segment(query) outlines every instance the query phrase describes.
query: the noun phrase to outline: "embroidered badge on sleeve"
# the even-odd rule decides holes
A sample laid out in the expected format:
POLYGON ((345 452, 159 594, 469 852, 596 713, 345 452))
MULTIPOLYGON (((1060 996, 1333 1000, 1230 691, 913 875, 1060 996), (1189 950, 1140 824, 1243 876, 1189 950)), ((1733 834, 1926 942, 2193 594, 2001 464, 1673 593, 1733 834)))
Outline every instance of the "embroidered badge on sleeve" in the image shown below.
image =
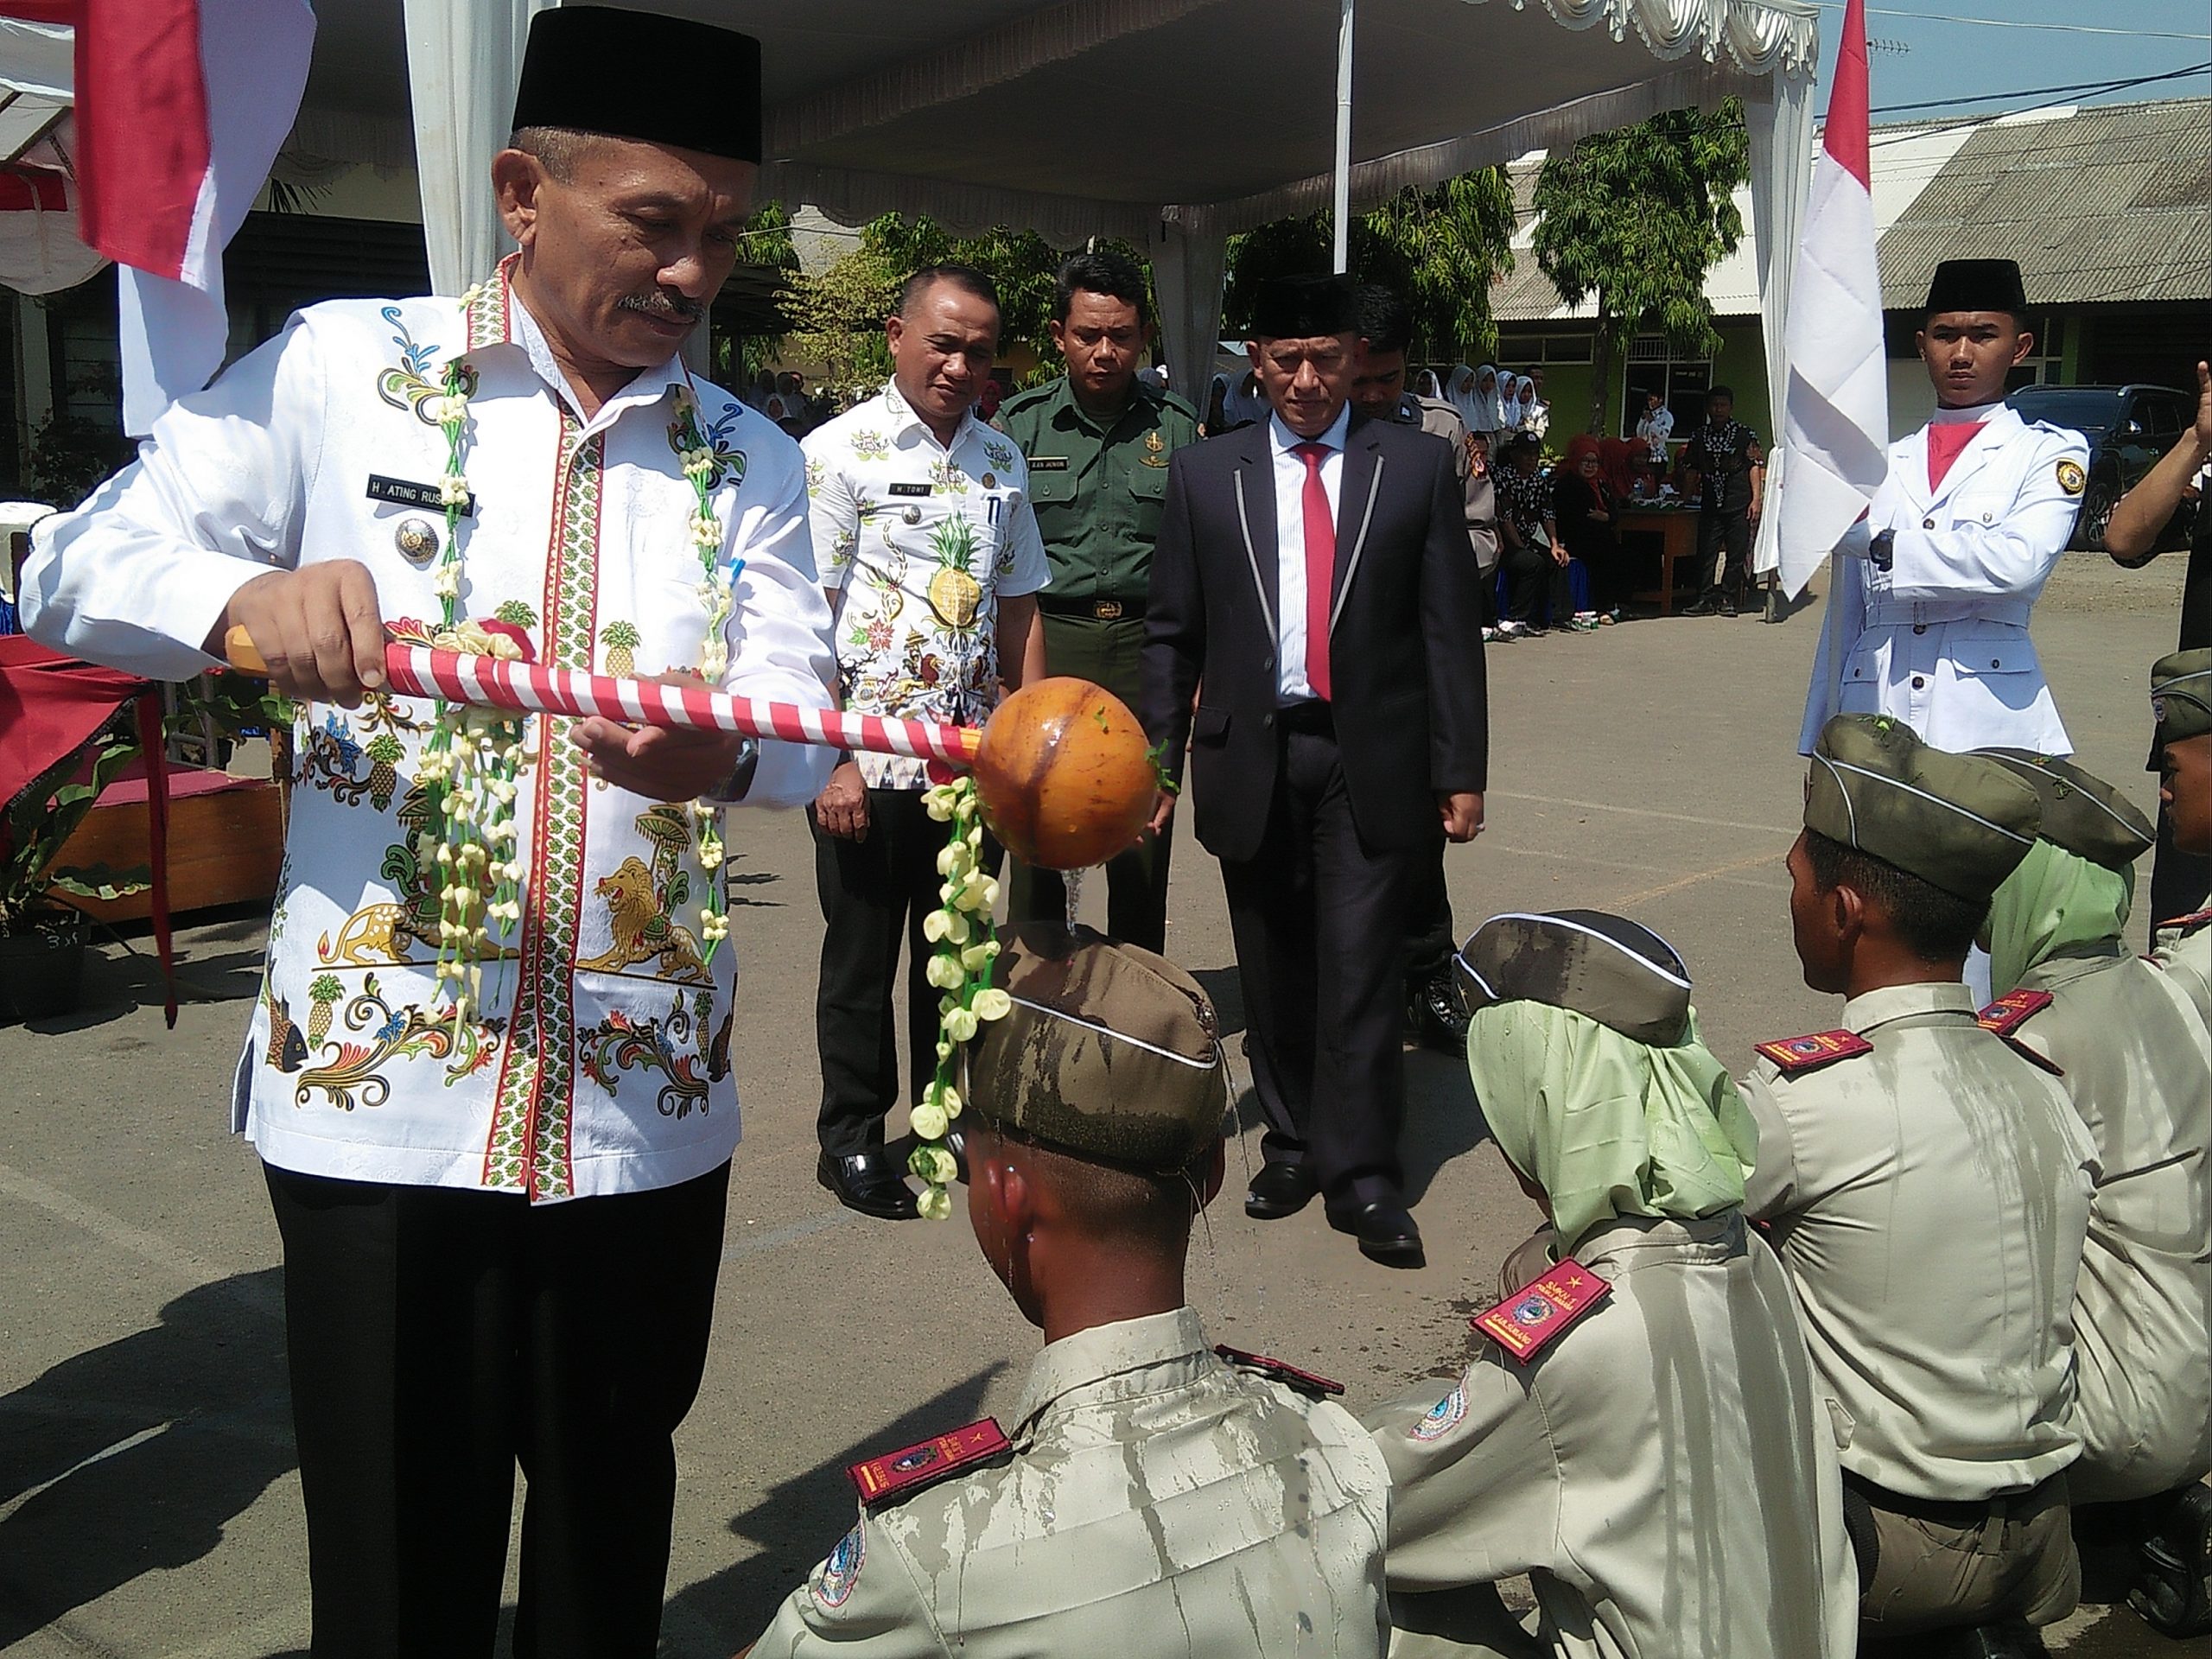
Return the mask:
POLYGON ((2086 484, 2086 474, 2082 466, 2070 459, 2058 461, 2056 469, 2056 480, 2063 492, 2068 496, 2078 496, 2083 493, 2086 484))
POLYGON ((1493 1339, 1515 1360, 1525 1363, 1611 1294, 1611 1284, 1568 1257, 1530 1285, 1470 1321, 1473 1328, 1493 1339))
POLYGON ((1756 1052, 1775 1064, 1785 1075, 1807 1072, 1844 1059, 1871 1052, 1873 1046, 1857 1033, 1846 1030, 1835 1030, 1756 1045, 1756 1052))
POLYGON ((822 1566, 811 1589, 815 1599, 823 1606, 833 1609, 842 1605, 850 1597, 863 1567, 865 1554, 865 1522, 856 1524, 833 1549, 822 1566))
POLYGON ((892 1453, 851 1465, 849 1471, 864 1506, 873 1510, 893 1499, 904 1497, 938 1481, 985 1462, 1008 1450, 1011 1445, 995 1419, 986 1419, 892 1453))

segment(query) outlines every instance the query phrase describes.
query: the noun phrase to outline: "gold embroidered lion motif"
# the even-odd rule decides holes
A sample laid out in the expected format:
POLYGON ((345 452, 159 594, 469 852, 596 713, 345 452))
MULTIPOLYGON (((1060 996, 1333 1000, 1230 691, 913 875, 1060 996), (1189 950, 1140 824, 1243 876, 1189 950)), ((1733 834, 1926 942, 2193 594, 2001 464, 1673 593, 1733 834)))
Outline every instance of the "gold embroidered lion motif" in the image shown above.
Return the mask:
POLYGON ((607 906, 612 938, 607 950, 577 963, 582 970, 620 973, 644 963, 657 963, 658 977, 677 982, 707 982, 712 978, 701 957, 694 934, 668 916, 649 867, 634 855, 596 884, 595 892, 607 906))

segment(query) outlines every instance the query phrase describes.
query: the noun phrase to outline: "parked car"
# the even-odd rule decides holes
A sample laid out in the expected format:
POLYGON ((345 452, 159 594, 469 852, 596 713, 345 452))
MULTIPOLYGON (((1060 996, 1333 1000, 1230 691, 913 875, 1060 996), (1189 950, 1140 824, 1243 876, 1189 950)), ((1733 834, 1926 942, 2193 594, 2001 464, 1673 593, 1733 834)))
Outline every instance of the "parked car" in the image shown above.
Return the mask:
MULTIPOLYGON (((2113 507, 2173 445, 2195 418, 2195 395, 2174 388, 2144 385, 2074 386, 2036 384, 2012 392, 2006 401, 2022 417, 2082 432, 2089 445, 2088 477, 2070 547, 2101 550, 2113 507)), ((2179 546, 2186 538, 2188 514, 2182 512, 2159 537, 2160 548, 2179 546)))

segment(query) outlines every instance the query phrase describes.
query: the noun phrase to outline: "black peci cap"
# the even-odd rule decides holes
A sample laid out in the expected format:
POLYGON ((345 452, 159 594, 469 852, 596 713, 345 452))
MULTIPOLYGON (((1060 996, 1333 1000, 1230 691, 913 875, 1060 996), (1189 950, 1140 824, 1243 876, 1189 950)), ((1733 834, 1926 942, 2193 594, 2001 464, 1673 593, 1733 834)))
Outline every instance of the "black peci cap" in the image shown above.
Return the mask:
POLYGON ((2007 313, 2017 318, 2025 311, 2027 304, 2020 270, 2017 262, 2005 258, 1948 259, 1938 265, 1933 276, 1925 308, 1927 314, 1985 311, 2007 313))
POLYGON ((1256 340, 1273 339, 1301 340, 1357 333, 1359 328, 1358 292, 1348 276, 1304 276, 1277 278, 1262 284, 1253 304, 1250 337, 1256 340))
POLYGON ((647 142, 756 163, 762 159, 761 51, 757 39, 696 21, 610 7, 569 7, 540 11, 531 21, 514 108, 512 128, 552 127, 647 142))

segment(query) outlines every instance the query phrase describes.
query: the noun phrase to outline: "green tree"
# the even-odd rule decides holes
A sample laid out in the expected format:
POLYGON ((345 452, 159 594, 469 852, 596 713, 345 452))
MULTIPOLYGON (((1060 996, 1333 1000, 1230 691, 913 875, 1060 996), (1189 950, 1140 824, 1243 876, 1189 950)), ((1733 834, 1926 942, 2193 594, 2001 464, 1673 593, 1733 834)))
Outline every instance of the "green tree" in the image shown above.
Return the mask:
MULTIPOLYGON (((1489 311, 1489 289, 1512 264, 1513 199, 1503 169, 1492 168, 1464 174, 1424 191, 1409 188, 1354 220, 1347 250, 1350 270, 1358 280, 1389 285, 1404 297, 1414 314, 1416 357, 1478 360, 1493 348, 1497 334, 1489 311)), ((1260 285, 1274 276, 1328 270, 1332 254, 1332 215, 1328 212, 1277 221, 1230 240, 1224 311, 1227 327, 1241 327, 1260 285)))
POLYGON ((1682 353, 1710 353, 1719 346, 1703 286, 1713 264, 1737 246, 1744 228, 1731 193, 1748 177, 1748 144, 1740 101, 1731 98, 1718 109, 1667 111, 1635 126, 1582 139, 1570 150, 1548 156, 1539 175, 1533 201, 1539 217, 1532 238, 1539 264, 1570 307, 1594 296, 1598 313, 1589 432, 1607 434, 1611 385, 1630 334, 1640 327, 1655 326, 1682 353))

